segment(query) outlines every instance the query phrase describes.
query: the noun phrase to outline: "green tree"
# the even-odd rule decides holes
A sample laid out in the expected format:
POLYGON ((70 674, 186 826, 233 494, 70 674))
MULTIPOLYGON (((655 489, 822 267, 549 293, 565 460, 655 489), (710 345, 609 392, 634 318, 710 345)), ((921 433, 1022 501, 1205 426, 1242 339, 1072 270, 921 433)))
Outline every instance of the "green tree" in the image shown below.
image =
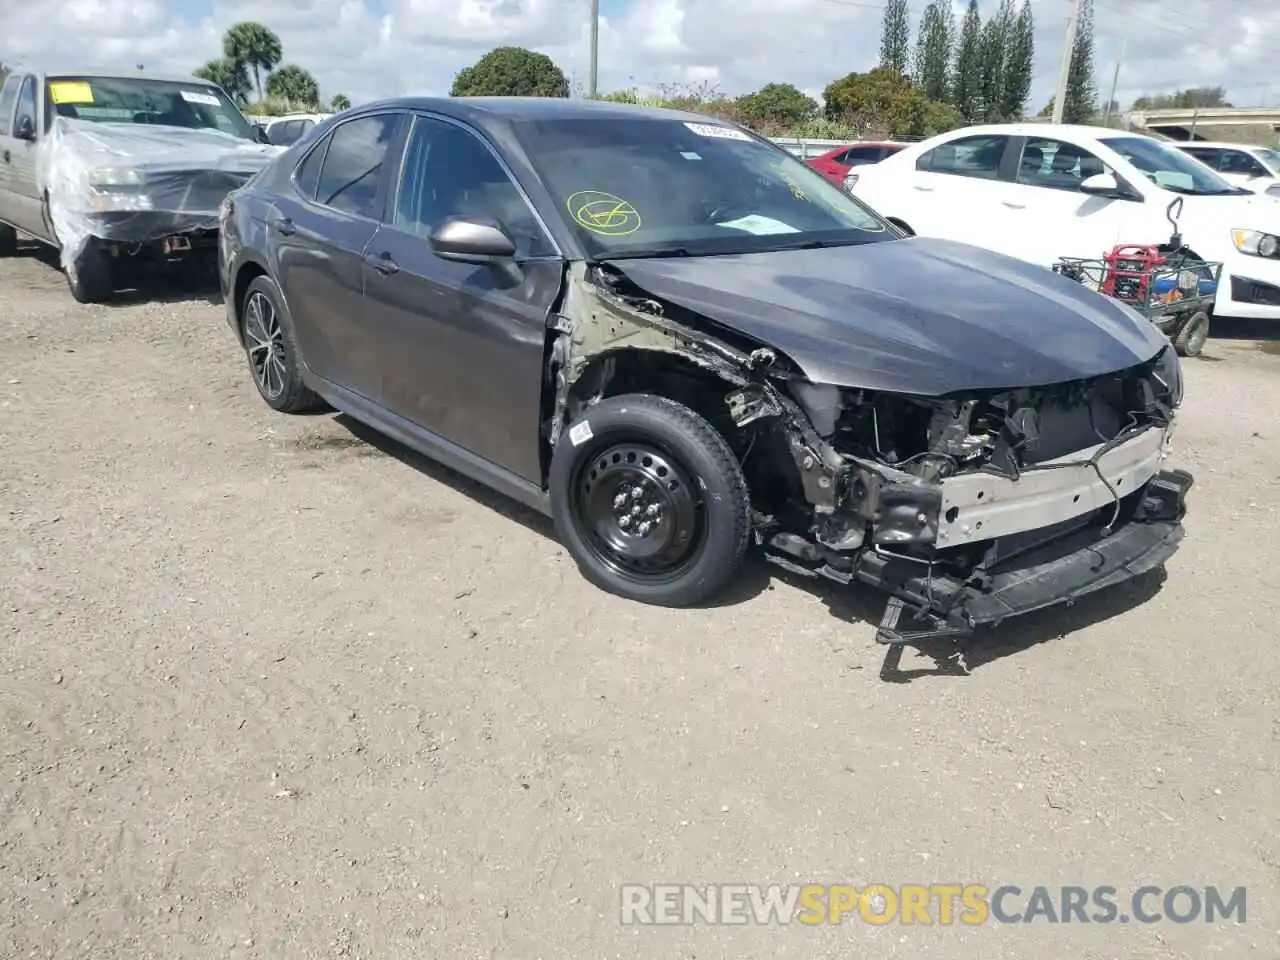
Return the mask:
POLYGON ((330 105, 330 111, 337 113, 351 108, 351 102, 346 95, 340 93, 335 95, 331 98, 330 105))
POLYGON ((1139 97, 1132 103, 1133 110, 1215 108, 1228 108, 1232 105, 1227 101, 1224 88, 1220 87, 1195 87, 1170 93, 1139 97))
POLYGON ((920 24, 915 56, 914 77, 917 84, 929 99, 944 102, 949 100, 950 95, 952 50, 954 43, 954 17, 949 0, 934 0, 925 7, 920 24))
POLYGON ((948 104, 929 100, 915 84, 892 67, 878 67, 865 74, 852 73, 828 85, 824 92, 826 119, 848 126, 858 136, 928 136, 956 128, 961 120, 955 110, 948 104))
POLYGON ((240 65, 224 57, 212 60, 193 72, 195 76, 208 81, 222 88, 238 105, 247 104, 252 87, 246 70, 240 65))
POLYGON ((754 129, 770 132, 780 129, 789 130, 814 118, 818 112, 818 103, 794 86, 786 83, 770 83, 756 91, 738 98, 736 104, 744 123, 754 129))
POLYGON ((547 55, 518 47, 504 46, 490 51, 472 66, 463 69, 456 76, 451 89, 451 96, 520 96, 569 97, 569 85, 565 74, 547 55))
POLYGON ((1000 115, 1008 120, 1020 119, 1024 113, 1029 99, 1034 67, 1034 23, 1030 0, 1023 0, 1020 10, 1014 23, 1008 46, 1004 69, 1003 85, 1000 98, 1000 115))
POLYGON ((1016 15, 1013 0, 1001 0, 995 15, 984 26, 981 37, 982 61, 981 88, 981 100, 982 118, 987 122, 997 122, 1005 118, 1002 112, 1002 104, 1009 49, 1015 27, 1016 15))
POLYGON ((260 23, 245 21, 236 24, 229 28, 223 38, 224 56, 242 69, 251 70, 258 99, 263 97, 263 74, 269 74, 282 60, 282 48, 278 35, 260 23))
POLYGON ((1081 0, 1080 16, 1070 62, 1063 111, 1063 123, 1088 123, 1097 115, 1097 91, 1094 70, 1093 0, 1081 0))
POLYGON ((980 122, 982 116, 983 49, 982 40, 982 28, 977 0, 970 0, 962 24, 953 74, 951 102, 963 120, 968 123, 980 122))
POLYGON ((286 101, 293 105, 318 106, 320 101, 318 84, 310 72, 295 65, 290 64, 279 67, 270 74, 266 84, 266 91, 269 96, 286 101))
POLYGON ((897 70, 901 74, 907 74, 910 66, 910 34, 908 0, 888 0, 883 17, 879 66, 897 70))

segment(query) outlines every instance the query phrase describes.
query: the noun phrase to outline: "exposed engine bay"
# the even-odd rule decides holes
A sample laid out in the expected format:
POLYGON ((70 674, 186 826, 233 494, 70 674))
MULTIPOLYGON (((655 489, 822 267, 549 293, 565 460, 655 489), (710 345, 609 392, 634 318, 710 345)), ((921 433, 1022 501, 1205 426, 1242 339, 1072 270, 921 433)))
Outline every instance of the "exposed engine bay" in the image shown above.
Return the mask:
MULTIPOLYGON (((875 585, 892 595, 878 638, 888 644, 967 634, 976 626, 1065 601, 1158 567, 1177 547, 1190 475, 1162 469, 1182 389, 1180 364, 1171 346, 1144 363, 1101 376, 1051 385, 935 396, 910 395, 812 382, 775 350, 720 336, 692 314, 644 296, 619 276, 599 269, 582 289, 595 311, 587 329, 580 320, 567 324, 556 361, 561 412, 551 426, 573 414, 575 394, 586 404, 611 389, 610 380, 637 377, 633 367, 589 362, 619 347, 677 355, 723 385, 698 403, 732 441, 751 490, 757 541, 774 562, 800 574, 875 585)), ((694 376, 689 383, 666 386, 694 403, 709 378, 694 376)))

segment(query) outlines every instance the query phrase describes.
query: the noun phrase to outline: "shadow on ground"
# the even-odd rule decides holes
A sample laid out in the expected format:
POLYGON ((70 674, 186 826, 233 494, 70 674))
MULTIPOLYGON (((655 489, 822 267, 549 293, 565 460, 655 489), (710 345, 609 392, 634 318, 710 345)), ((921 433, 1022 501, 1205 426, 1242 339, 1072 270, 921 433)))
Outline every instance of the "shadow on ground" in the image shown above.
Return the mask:
MULTIPOLYGON (((1159 592, 1166 576, 1162 569, 1125 584, 1084 596, 1070 606, 1060 606, 1010 620, 997 628, 984 628, 962 642, 944 641, 915 644, 913 648, 935 662, 931 669, 901 670, 902 647, 888 647, 879 677, 885 682, 904 683, 927 677, 954 677, 967 675, 982 666, 1083 629, 1142 605, 1159 592)), ((819 577, 805 577, 768 563, 759 551, 752 551, 734 585, 702 608, 709 609, 738 605, 772 588, 774 580, 802 589, 823 601, 834 618, 851 623, 862 622, 874 627, 880 623, 887 596, 864 585, 844 586, 819 577)), ((338 414, 336 421, 361 442, 454 489, 508 519, 552 540, 557 539, 551 519, 503 496, 343 414, 338 414)), ((346 444, 344 440, 326 447, 346 444)))
MULTIPOLYGON (((216 260, 206 255, 187 262, 122 264, 117 266, 116 292, 114 296, 103 305, 110 308, 134 306, 144 303, 166 303, 201 302, 216 306, 223 304, 216 271, 216 260)), ((20 247, 18 256, 27 256, 45 266, 61 280, 62 269, 57 251, 45 246, 33 244, 20 247)))

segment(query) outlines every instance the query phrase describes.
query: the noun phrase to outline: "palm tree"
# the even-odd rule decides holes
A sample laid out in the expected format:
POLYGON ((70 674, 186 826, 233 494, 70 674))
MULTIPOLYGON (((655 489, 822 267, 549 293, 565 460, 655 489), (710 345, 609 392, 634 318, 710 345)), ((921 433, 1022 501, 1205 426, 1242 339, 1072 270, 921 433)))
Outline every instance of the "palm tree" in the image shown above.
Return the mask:
POLYGON ((334 112, 341 112, 351 108, 351 100, 345 95, 340 93, 335 95, 331 98, 330 109, 334 112))
POLYGON ((210 61, 194 72, 195 76, 208 81, 220 87, 239 105, 247 104, 251 86, 247 73, 243 66, 225 58, 220 58, 210 61))
POLYGON ((310 107, 318 106, 319 100, 318 84, 310 72, 295 65, 287 64, 272 73, 267 80, 266 90, 269 95, 294 105, 304 105, 310 107))
POLYGON ((255 22, 240 22, 229 28, 224 37, 224 51, 226 58, 244 69, 251 69, 259 101, 263 95, 263 73, 269 73, 281 62, 282 48, 279 37, 267 27, 255 22))

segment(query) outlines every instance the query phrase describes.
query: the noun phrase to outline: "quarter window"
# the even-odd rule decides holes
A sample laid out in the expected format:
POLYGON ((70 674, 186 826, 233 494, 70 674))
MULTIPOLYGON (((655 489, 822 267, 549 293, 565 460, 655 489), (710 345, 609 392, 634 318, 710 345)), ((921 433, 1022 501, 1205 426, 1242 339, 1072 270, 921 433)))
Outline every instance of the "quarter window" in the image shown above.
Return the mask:
POLYGON ((426 117, 417 117, 406 146, 402 176, 392 221, 395 228, 427 237, 446 217, 457 216, 497 221, 510 236, 520 257, 552 256, 555 252, 524 196, 488 147, 474 133, 450 123, 426 117))
POLYGON ((1102 161, 1086 150, 1073 144, 1057 140, 1044 138, 1031 138, 1026 141, 1020 161, 1017 181, 1022 184, 1053 189, 1078 191, 1082 182, 1092 176, 1106 172, 1106 168, 1102 161))
POLYGON ((304 158, 297 168, 294 177, 296 185, 299 191, 307 200, 315 200, 321 169, 330 138, 326 138, 312 149, 304 158))
POLYGON ((997 179, 1008 140, 1005 136, 981 135, 962 138, 942 144, 921 156, 917 161, 916 168, 921 171, 985 179, 997 179))
POLYGON ((346 122, 333 131, 320 173, 315 199, 319 203, 345 213, 368 218, 379 218, 379 188, 383 164, 401 117, 397 112, 368 116, 346 122))

